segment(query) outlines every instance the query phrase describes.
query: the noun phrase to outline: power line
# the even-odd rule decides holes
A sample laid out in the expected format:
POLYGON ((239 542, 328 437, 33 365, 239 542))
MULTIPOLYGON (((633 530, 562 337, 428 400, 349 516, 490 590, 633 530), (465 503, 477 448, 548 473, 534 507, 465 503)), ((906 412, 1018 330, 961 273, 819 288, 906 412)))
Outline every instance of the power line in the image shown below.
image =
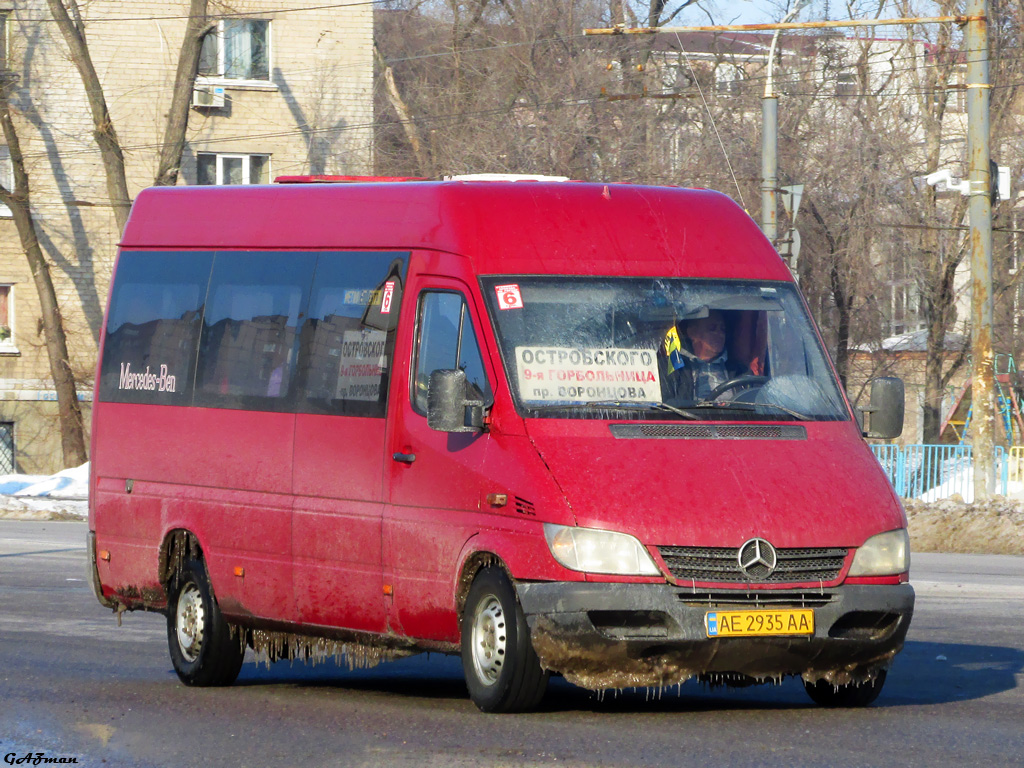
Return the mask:
MULTIPOLYGON (((593 95, 587 96, 573 95, 565 98, 530 104, 519 104, 451 113, 430 114, 417 117, 414 122, 421 125, 442 125, 452 121, 492 116, 509 115, 521 111, 530 110, 540 113, 573 105, 584 106, 604 103, 609 99, 604 95, 593 95)), ((193 146, 200 145, 204 147, 219 144, 228 144, 240 141, 256 141, 279 138, 304 137, 320 134, 364 131, 401 124, 399 120, 391 119, 352 124, 341 127, 316 128, 312 127, 296 128, 255 134, 250 133, 206 139, 196 143, 194 139, 188 140, 193 146)), ((158 149, 162 146, 162 141, 122 145, 122 151, 135 152, 158 149)), ((62 158, 100 153, 97 147, 90 147, 76 150, 65 150, 60 152, 62 158)), ((49 152, 25 152, 25 159, 41 159, 49 156, 49 152)), ((832 94, 818 95, 822 98, 849 98, 844 96, 832 94)), ((999 87, 1023 87, 1023 81, 999 87)))
MULTIPOLYGON (((221 137, 206 140, 203 145, 304 136, 330 132, 342 133, 352 131, 363 131, 397 123, 393 120, 375 121, 351 125, 340 128, 312 128, 308 126, 264 133, 221 137)), ((426 125, 439 124, 458 119, 511 114, 522 107, 514 105, 510 107, 482 109, 466 112, 427 115, 416 118, 415 122, 426 125)), ((584 35, 548 37, 539 41, 501 43, 458 51, 461 55, 558 42, 572 42, 584 35)), ((547 110, 562 108, 571 104, 596 104, 607 100, 604 96, 569 95, 565 98, 529 105, 529 109, 542 113, 547 110)), ((886 77, 914 71, 924 66, 938 66, 943 63, 925 54, 914 53, 889 60, 921 61, 920 65, 885 72, 886 77)), ((791 92, 790 97, 815 96, 820 99, 846 99, 860 97, 854 94, 839 94, 817 91, 791 92)), ((380 4, 386 0, 375 0, 371 2, 322 5, 287 10, 291 13, 318 9, 380 4)), ((453 50, 394 59, 390 63, 399 63, 454 55, 453 50)), ((939 87, 906 90, 899 94, 893 94, 894 98, 947 91, 952 88, 939 87)), ((122 147, 126 151, 142 151, 159 148, 161 143, 140 143, 122 147)), ((97 147, 60 153, 68 155, 98 154, 97 147)), ((743 89, 761 78, 757 76, 743 79, 740 84, 743 89)), ((892 41, 893 46, 918 45, 915 41, 892 41)), ((790 72, 816 73, 820 70, 816 66, 790 72)), ((48 152, 26 154, 27 159, 45 157, 48 152)), ((999 88, 1018 87, 1024 83, 1010 83, 995 86, 999 88)), ((312 70, 291 70, 292 75, 297 72, 316 71, 312 70)), ((366 66, 354 64, 349 66, 366 66)))
MULTIPOLYGON (((575 41, 587 35, 580 34, 559 36, 528 41, 500 43, 455 51, 446 51, 386 59, 389 65, 421 60, 539 45, 551 43, 575 41)), ((934 61, 934 55, 912 53, 906 56, 892 57, 881 64, 897 61, 922 61, 918 66, 888 71, 885 75, 904 73, 927 67, 941 66, 943 62, 934 61)), ((368 0, 363 2, 310 6, 299 8, 268 10, 265 14, 295 13, 313 10, 384 4, 389 0, 368 0)), ((188 18, 186 16, 169 16, 127 17, 100 20, 139 21, 188 18)), ((900 46, 925 44, 911 39, 901 41, 885 39, 876 42, 900 46)), ((798 75, 819 71, 817 66, 798 69, 783 70, 783 74, 798 75)), ((289 69, 291 75, 319 71, 323 68, 289 69)), ((744 84, 757 82, 763 78, 762 74, 742 78, 740 82, 744 84)), ((335 71, 365 65, 359 62, 330 67, 335 71)), ((713 54, 718 58, 737 58, 729 55, 705 51, 701 55, 713 54)), ((252 15, 248 12, 220 14, 226 16, 252 15)), ((855 42, 863 38, 843 38, 844 41, 855 42)), ((965 53, 964 49, 952 49, 959 54, 965 53)), ((838 69, 847 70, 854 65, 849 65, 838 69)), ((747 61, 757 56, 746 56, 747 61)), ((1005 47, 1001 50, 1018 50, 1005 47)), ((43 21, 53 21, 44 17, 43 21)), ((659 51, 661 55, 667 52, 659 51)))

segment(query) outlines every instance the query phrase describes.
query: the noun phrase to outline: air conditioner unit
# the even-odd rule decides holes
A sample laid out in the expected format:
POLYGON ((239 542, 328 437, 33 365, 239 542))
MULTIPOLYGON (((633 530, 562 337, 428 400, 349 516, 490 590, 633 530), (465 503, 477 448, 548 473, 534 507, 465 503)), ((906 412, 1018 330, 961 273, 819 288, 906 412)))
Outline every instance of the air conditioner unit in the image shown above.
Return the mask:
POLYGON ((193 90, 192 106, 195 108, 223 108, 225 105, 225 90, 223 86, 198 86, 193 90))

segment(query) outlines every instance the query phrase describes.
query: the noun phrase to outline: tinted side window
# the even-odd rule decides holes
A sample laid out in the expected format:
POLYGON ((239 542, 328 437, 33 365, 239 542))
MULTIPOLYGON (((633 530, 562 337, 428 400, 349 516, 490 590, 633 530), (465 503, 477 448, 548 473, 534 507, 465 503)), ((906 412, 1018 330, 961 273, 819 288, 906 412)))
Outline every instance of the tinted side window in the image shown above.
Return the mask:
POLYGON ((115 402, 184 405, 191 404, 196 349, 201 319, 213 257, 212 253, 123 252, 119 257, 108 315, 99 391, 100 401, 115 402))
POLYGON ((299 408, 300 412, 379 417, 384 417, 404 276, 408 254, 380 253, 324 253, 319 256, 307 320, 303 324, 299 371, 302 392, 299 408))
POLYGON ((427 292, 421 294, 419 311, 413 401, 414 407, 418 412, 426 413, 428 388, 430 375, 434 370, 463 369, 466 373, 468 382, 476 387, 488 404, 492 401, 491 389, 485 373, 480 350, 467 307, 461 294, 446 292, 427 292))
POLYGON ((296 399, 295 377, 300 321, 306 311, 316 257, 313 253, 226 252, 216 254, 201 335, 194 404, 200 406, 273 411, 294 411, 296 399))

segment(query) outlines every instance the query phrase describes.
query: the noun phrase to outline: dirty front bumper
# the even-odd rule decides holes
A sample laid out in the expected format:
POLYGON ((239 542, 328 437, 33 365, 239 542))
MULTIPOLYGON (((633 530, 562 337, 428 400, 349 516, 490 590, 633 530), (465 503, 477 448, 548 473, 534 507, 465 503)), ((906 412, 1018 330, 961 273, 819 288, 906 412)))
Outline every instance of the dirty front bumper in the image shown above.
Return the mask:
POLYGON ((673 685, 698 676, 713 682, 739 685, 780 679, 789 675, 801 675, 806 682, 825 680, 837 685, 868 680, 887 666, 903 645, 913 612, 914 592, 910 585, 850 586, 819 590, 768 590, 750 593, 736 590, 690 590, 662 584, 550 583, 519 583, 515 586, 530 628, 533 645, 544 667, 561 674, 571 682, 591 689, 673 685), (803 636, 747 637, 708 637, 704 618, 709 611, 810 608, 814 611, 814 635, 803 636))

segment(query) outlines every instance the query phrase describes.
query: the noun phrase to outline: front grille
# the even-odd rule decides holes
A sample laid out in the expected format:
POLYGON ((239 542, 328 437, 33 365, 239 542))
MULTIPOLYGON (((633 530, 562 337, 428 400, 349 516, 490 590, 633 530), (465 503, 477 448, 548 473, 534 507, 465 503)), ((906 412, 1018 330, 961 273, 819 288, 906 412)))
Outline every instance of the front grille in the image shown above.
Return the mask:
MULTIPOLYGON (((674 578, 680 583, 693 582, 726 582, 731 583, 752 581, 740 570, 737 548, 690 547, 661 546, 659 551, 674 578)), ((777 566, 771 574, 757 579, 758 583, 813 582, 831 582, 838 578, 848 552, 845 548, 792 548, 788 549, 777 549, 777 566)))
POLYGON ((706 591, 695 591, 680 589, 677 594, 679 600, 687 605, 712 608, 740 607, 745 608, 775 608, 780 607, 803 608, 821 608, 836 599, 832 592, 807 592, 783 590, 748 592, 736 590, 712 592, 706 591))
POLYGON ((515 509, 518 513, 530 516, 536 516, 535 506, 532 502, 514 495, 515 509))

